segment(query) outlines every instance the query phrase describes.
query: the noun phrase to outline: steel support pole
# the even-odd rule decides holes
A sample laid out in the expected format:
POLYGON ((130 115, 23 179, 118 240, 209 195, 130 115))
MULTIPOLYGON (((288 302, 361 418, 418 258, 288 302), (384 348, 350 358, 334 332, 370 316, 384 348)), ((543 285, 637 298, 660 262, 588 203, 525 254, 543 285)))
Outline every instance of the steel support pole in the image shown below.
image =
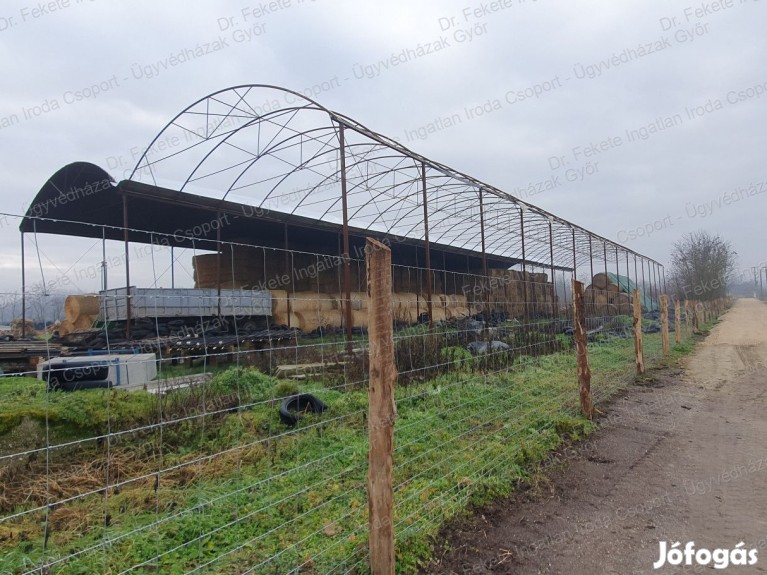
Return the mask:
POLYGON ((283 244, 285 252, 285 274, 289 277, 289 281, 286 292, 287 292, 287 322, 288 327, 291 327, 291 317, 293 310, 292 308, 294 291, 293 286, 293 274, 289 249, 288 226, 286 222, 283 226, 284 236, 283 240, 284 240, 283 244))
POLYGON ((126 284, 126 329, 125 333, 128 340, 131 338, 132 308, 130 282, 130 269, 129 246, 129 235, 128 198, 123 190, 122 200, 123 206, 124 250, 125 256, 126 284))
POLYGON ((483 317, 486 324, 489 320, 489 297, 490 299, 488 273, 486 253, 485 232, 483 194, 483 190, 480 186, 479 191, 480 228, 481 236, 482 264, 483 270, 483 278, 482 285, 484 296, 484 308, 483 317))
MULTIPOLYGON (((426 275, 427 305, 427 309, 429 321, 429 328, 433 327, 433 310, 432 275, 430 259, 429 225, 428 222, 427 185, 426 174, 426 164, 422 161, 421 168, 421 176, 424 223, 425 257, 426 275)), ((483 240, 483 252, 484 250, 484 238, 483 240)))
POLYGON ((25 251, 24 232, 21 232, 21 277, 22 303, 22 321, 21 334, 22 338, 26 337, 26 284, 25 261, 25 251))
POLYGON ((637 288, 639 285, 639 279, 637 261, 637 257, 635 253, 633 257, 634 259, 635 281, 637 288))
POLYGON ((108 272, 106 256, 106 250, 105 229, 102 225, 102 289, 107 291, 108 277, 108 272))
POLYGON ((171 270, 171 288, 174 289, 175 287, 175 271, 174 267, 175 261, 174 250, 174 246, 171 245, 170 249, 171 259, 170 272, 171 270))
POLYGON ((630 280, 630 271, 629 254, 627 250, 625 253, 626 257, 627 275, 627 280, 630 280))
POLYGON ((550 251, 550 266, 552 286, 552 300, 551 304, 552 308, 552 319, 556 318, 556 302, 555 269, 554 262, 553 239, 553 226, 551 220, 549 220, 549 238, 550 246, 549 244, 550 251))
POLYGON ((590 274, 590 283, 593 282, 594 271, 593 266, 593 259, 592 238, 590 234, 589 236, 589 252, 590 274))
POLYGON ((524 298, 523 307, 524 319, 528 320, 527 283, 526 260, 526 252, 524 228, 524 212, 520 207, 520 227, 521 237, 522 259, 523 285, 523 300, 524 298))
POLYGON ((339 147, 341 179, 342 208, 343 216, 343 249, 344 271, 345 311, 345 321, 347 345, 347 350, 350 354, 353 348, 352 339, 352 323, 351 292, 350 255, 347 185, 345 153, 345 142, 344 125, 339 123, 339 147))
POLYGON ((573 280, 577 280, 577 266, 576 243, 576 237, 575 228, 572 228, 572 239, 573 261, 573 280))
MULTIPOLYGON (((646 292, 645 268, 644 263, 644 258, 640 258, 640 262, 642 271, 642 295, 644 296, 646 292)), ((652 301, 652 294, 650 294, 650 301, 652 301)))
MULTIPOLYGON (((216 275, 217 279, 217 316, 221 318, 221 260, 222 256, 221 233, 221 227, 219 224, 217 227, 216 239, 217 245, 216 275)), ((220 224, 221 216, 220 212, 217 212, 217 219, 220 224)))

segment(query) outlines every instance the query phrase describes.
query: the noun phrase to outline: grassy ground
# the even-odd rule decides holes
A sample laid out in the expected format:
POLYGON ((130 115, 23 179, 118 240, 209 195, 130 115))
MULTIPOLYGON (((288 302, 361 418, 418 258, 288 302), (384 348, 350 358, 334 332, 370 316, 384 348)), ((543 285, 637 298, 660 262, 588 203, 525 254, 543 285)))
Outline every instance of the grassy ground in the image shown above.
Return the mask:
MULTIPOLYGON (((51 444, 140 427, 145 431, 78 443, 70 447, 1 461, 0 572, 22 573, 44 562, 62 560, 50 573, 184 573, 188 572, 239 573, 249 564, 252 573, 295 573, 366 572, 367 390, 333 389, 320 382, 302 382, 301 391, 315 394, 331 408, 321 417, 307 416, 293 429, 279 423, 277 397, 293 392, 292 385, 251 370, 218 374, 204 390, 189 390, 164 403, 147 393, 93 390, 74 393, 45 393, 44 385, 33 380, 0 380, 0 428, 3 453, 16 453, 24 441, 41 442, 48 422, 51 444), (45 503, 64 499, 68 503, 47 507, 45 503), (101 487, 107 482, 118 485, 105 493, 101 487), (161 413, 165 424, 155 426, 161 413)), ((564 441, 589 434, 593 424, 579 416, 574 353, 558 353, 541 358, 519 358, 513 369, 483 374, 473 370, 470 362, 455 361, 449 372, 422 383, 398 388, 395 440, 395 521, 399 572, 410 573, 429 555, 433 537, 443 523, 468 507, 507 494, 529 469, 564 441)), ((633 340, 613 338, 589 348, 595 397, 605 397, 634 380, 633 340)), ((644 338, 649 364, 659 360, 660 336, 655 334, 644 338)), ((690 351, 692 343, 672 346, 674 358, 690 351)))

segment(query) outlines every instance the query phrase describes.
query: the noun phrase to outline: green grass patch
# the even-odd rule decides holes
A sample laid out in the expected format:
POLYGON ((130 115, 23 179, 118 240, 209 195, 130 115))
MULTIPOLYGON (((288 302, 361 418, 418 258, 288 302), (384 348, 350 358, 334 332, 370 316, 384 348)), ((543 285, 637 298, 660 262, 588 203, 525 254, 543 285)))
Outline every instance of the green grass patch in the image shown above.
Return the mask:
MULTIPOLYGON (((321 416, 304 416, 295 429, 279 423, 279 398, 296 391, 295 383, 281 381, 252 369, 228 369, 200 389, 178 391, 176 398, 161 401, 147 393, 115 390, 46 393, 43 383, 27 379, 0 380, 0 420, 6 433, 26 418, 56 426, 70 435, 87 437, 117 423, 126 429, 157 422, 160 414, 167 423, 109 446, 100 445, 67 452, 56 460, 106 462, 107 452, 115 459, 110 467, 96 467, 100 477, 125 484, 109 492, 89 494, 86 480, 70 502, 49 509, 45 539, 45 510, 0 523, 0 571, 18 572, 45 561, 60 561, 48 572, 66 574, 122 571, 140 564, 135 573, 184 573, 193 569, 218 573, 238 573, 248 566, 256 573, 367 572, 367 390, 328 389, 321 381, 300 382, 299 391, 316 394, 330 408, 321 416), (122 457, 134 467, 119 467, 122 457)), ((485 374, 477 371, 478 362, 459 347, 443 348, 440 357, 451 369, 445 374, 397 389, 394 471, 398 573, 412 573, 429 557, 434 538, 443 524, 468 508, 509 494, 515 485, 565 440, 587 436, 594 425, 579 415, 574 353, 563 352, 536 358, 516 357, 513 368, 485 374)), ((590 348, 591 369, 595 376, 595 394, 606 396, 634 380, 633 340, 613 338, 590 348)), ((646 349, 653 358, 660 345, 659 333, 644 337, 646 349)), ((40 504, 29 500, 4 509, 3 514, 23 512, 40 504)), ((691 351, 691 342, 672 347, 676 357, 691 351)))

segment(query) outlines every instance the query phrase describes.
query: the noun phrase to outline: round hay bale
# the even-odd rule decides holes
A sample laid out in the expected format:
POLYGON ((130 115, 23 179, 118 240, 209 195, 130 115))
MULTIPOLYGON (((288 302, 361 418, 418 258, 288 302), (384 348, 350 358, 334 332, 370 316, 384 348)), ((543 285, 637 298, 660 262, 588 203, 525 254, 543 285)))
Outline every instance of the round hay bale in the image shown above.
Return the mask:
POLYGON ((307 332, 311 332, 320 327, 327 327, 340 328, 343 324, 343 318, 341 310, 316 310, 312 311, 295 312, 290 315, 294 315, 298 318, 300 330, 307 332))
POLYGON ((593 276, 592 281, 592 285, 596 288, 600 290, 605 290, 610 283, 609 278, 605 273, 598 273, 593 276))
POLYGON ((624 293, 618 293, 616 294, 611 294, 611 303, 618 305, 626 305, 630 303, 630 298, 628 294, 624 293))
POLYGON ((448 304, 454 306, 465 307, 467 303, 467 299, 465 295, 461 294, 451 294, 447 296, 448 304))
POLYGON ((447 316, 449 319, 460 318, 468 317, 470 314, 469 309, 466 307, 455 306, 457 307, 451 307, 447 308, 447 316))
POLYGON ((334 295, 312 292, 297 292, 294 294, 290 294, 291 304, 293 311, 330 310, 336 309, 336 299, 334 295))
POLYGON ((416 293, 406 292, 397 292, 393 294, 392 300, 393 302, 393 306, 406 307, 411 307, 416 308, 418 301, 418 296, 416 293))
POLYGON ((352 312, 352 326, 357 327, 367 328, 369 324, 368 318, 369 318, 367 310, 357 310, 352 312))
POLYGON ((624 293, 615 294, 615 295, 612 303, 617 306, 618 310, 620 314, 627 314, 631 313, 631 299, 629 295, 624 293))
POLYGON ((66 319, 61 321, 59 326, 57 327, 60 336, 64 336, 69 334, 73 332, 75 329, 70 320, 66 319))
POLYGON ((319 326, 319 322, 317 321, 316 314, 300 312, 295 312, 291 314, 291 320, 294 316, 296 319, 296 323, 294 326, 291 322, 291 327, 297 327, 306 333, 316 330, 319 326))
POLYGON ((608 284, 606 291, 614 293, 619 293, 620 291, 620 287, 616 284, 608 284))
POLYGON ((94 321, 96 316, 86 315, 80 315, 76 321, 72 323, 75 330, 81 330, 90 329, 94 321))
POLYGON ((602 291, 597 291, 599 292, 595 292, 594 301, 595 304, 600 305, 605 305, 609 303, 607 293, 602 291))
MULTIPOLYGON (((368 297, 366 292, 351 292, 350 296, 351 306, 353 311, 357 311, 366 310, 368 306, 368 297)), ((342 309, 344 308, 346 301, 346 295, 343 293, 335 293, 330 296, 338 301, 338 306, 342 309)))
POLYGON ((284 290, 271 290, 272 304, 272 311, 273 315, 278 314, 283 314, 287 313, 288 309, 288 292, 284 290))
POLYGON ((432 312, 432 321, 435 322, 445 321, 447 318, 447 313, 445 308, 439 307, 433 307, 432 312))
POLYGON ((301 322, 299 316, 293 313, 289 314, 285 311, 281 311, 276 313, 273 312, 271 321, 269 322, 272 327, 283 325, 295 328, 300 328, 300 324, 301 322))
POLYGON ((417 322, 417 312, 415 308, 403 307, 394 307, 393 312, 394 320, 401 323, 409 324, 413 324, 417 322))
POLYGON ((100 296, 91 294, 89 295, 71 295, 66 298, 64 304, 64 308, 65 316, 70 322, 74 323, 82 316, 98 316, 100 309, 100 296))

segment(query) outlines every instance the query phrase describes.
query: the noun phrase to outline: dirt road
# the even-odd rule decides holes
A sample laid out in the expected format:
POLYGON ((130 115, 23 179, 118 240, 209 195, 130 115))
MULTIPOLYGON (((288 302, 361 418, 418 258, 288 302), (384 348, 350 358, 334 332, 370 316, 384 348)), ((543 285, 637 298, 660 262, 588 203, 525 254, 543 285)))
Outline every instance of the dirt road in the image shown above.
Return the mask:
POLYGON ((572 575, 654 573, 767 573, 767 565, 767 306, 752 299, 741 299, 731 309, 686 362, 685 370, 667 372, 644 384, 633 386, 612 404, 603 427, 573 452, 564 453, 568 464, 554 473, 541 494, 517 496, 488 509, 449 534, 449 549, 429 568, 428 573, 453 574, 568 574, 572 575), (659 541, 686 543, 693 540, 697 549, 732 549, 742 541, 745 549, 758 549, 758 562, 750 566, 735 566, 714 570, 713 561, 707 566, 652 566, 659 558, 659 541))

